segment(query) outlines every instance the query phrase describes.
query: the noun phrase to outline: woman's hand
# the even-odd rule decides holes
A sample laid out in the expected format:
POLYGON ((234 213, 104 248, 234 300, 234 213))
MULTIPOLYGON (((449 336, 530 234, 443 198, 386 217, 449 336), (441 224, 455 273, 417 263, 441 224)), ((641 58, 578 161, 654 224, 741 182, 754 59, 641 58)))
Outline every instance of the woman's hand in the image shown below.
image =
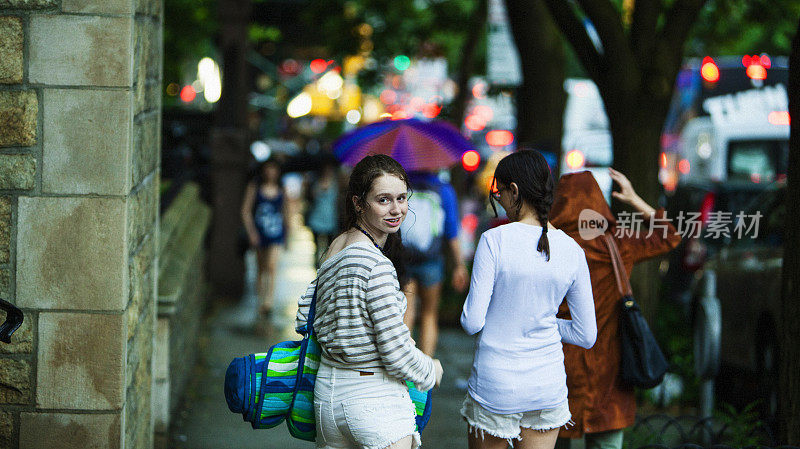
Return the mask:
POLYGON ((436 379, 435 386, 438 387, 441 383, 442 378, 443 374, 443 368, 439 359, 433 359, 435 370, 435 375, 436 379))
POLYGON ((617 199, 628 205, 633 205, 636 199, 640 199, 638 195, 635 191, 631 183, 624 174, 612 168, 609 168, 609 173, 613 181, 619 185, 620 189, 621 190, 612 192, 613 198, 617 199))
POLYGON ((624 174, 612 168, 609 168, 609 173, 613 181, 619 185, 620 189, 621 190, 612 192, 612 197, 622 202, 635 208, 638 212, 642 213, 643 218, 648 218, 655 213, 655 209, 646 203, 635 191, 631 183, 624 174))
POLYGON ((454 289, 459 292, 464 292, 469 284, 469 275, 468 271, 466 267, 463 263, 459 263, 454 269, 452 274, 452 278, 451 282, 454 289))

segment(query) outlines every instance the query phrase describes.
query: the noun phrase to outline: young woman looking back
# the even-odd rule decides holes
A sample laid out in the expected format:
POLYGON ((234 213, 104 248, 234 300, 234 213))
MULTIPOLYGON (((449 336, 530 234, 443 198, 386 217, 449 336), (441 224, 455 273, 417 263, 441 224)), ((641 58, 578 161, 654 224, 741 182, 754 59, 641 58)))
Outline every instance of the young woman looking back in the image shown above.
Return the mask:
POLYGON ((322 358, 315 385, 314 398, 318 448, 412 449, 420 445, 420 436, 415 430, 415 410, 404 381, 413 381, 420 390, 428 390, 441 381, 442 365, 416 348, 403 319, 406 308, 406 299, 399 285, 396 268, 401 270, 402 246, 398 232, 407 212, 408 178, 400 164, 386 155, 365 156, 352 171, 346 196, 346 230, 333 241, 318 271, 318 276, 301 299, 297 317, 298 328, 305 324, 315 287, 317 294, 314 328, 322 351, 322 358))
POLYGON ((461 412, 468 424, 469 449, 504 449, 511 443, 518 449, 553 449, 560 428, 570 421, 562 341, 588 348, 596 341, 596 326, 589 272, 583 251, 574 240, 548 223, 548 213, 553 200, 553 180, 548 166, 542 155, 534 151, 518 151, 501 160, 495 171, 494 189, 490 194, 490 201, 499 201, 512 222, 483 232, 476 251, 469 293, 461 317, 461 325, 469 335, 478 334, 473 366, 461 412), (571 320, 556 319, 557 308, 565 297, 573 312, 571 320))

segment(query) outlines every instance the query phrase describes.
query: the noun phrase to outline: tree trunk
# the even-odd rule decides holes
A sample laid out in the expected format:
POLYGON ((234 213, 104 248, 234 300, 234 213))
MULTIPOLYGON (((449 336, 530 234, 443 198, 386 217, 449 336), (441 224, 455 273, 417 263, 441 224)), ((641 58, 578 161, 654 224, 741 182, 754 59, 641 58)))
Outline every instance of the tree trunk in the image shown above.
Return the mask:
MULTIPOLYGON (((660 115, 657 111, 662 110, 667 111, 670 98, 662 99, 655 98, 650 101, 628 100, 617 91, 611 98, 605 96, 604 100, 608 114, 610 130, 612 135, 614 152, 613 166, 628 177, 637 192, 647 203, 657 208, 660 191, 660 186, 658 182, 658 155, 660 151, 661 126, 666 117, 666 113, 660 115)), ((637 91, 636 93, 627 97, 643 97, 637 91)))
MULTIPOLYGON (((660 142, 660 133, 657 126, 653 126, 648 120, 658 120, 657 116, 652 118, 647 111, 640 111, 633 107, 626 107, 627 111, 621 111, 609 114, 614 148, 614 167, 626 175, 639 195, 652 206, 657 207, 659 192, 657 180, 658 173, 657 158, 653 155, 658 153, 660 142), (636 122, 639 126, 630 126, 636 122)), ((655 314, 658 298, 659 261, 656 259, 637 264, 631 277, 632 288, 646 318, 651 322, 655 319, 655 314)), ((618 212, 622 209, 622 204, 613 199, 612 208, 618 212)), ((612 110, 618 107, 612 106, 612 110)))
POLYGON ((247 45, 247 28, 250 18, 250 0, 220 0, 219 5, 220 23, 220 44, 223 54, 223 86, 222 95, 214 119, 215 123, 211 135, 211 167, 213 212, 207 268, 214 295, 238 300, 243 290, 244 276, 244 261, 237 249, 238 237, 241 226, 240 209, 247 176, 247 165, 251 158, 248 150, 246 116, 247 106, 247 94, 249 86, 245 57, 247 45))
POLYGON ((506 0, 510 26, 519 52, 522 69, 523 81, 517 92, 517 146, 524 146, 554 153, 560 161, 563 118, 566 96, 563 86, 565 77, 565 56, 562 38, 545 5, 541 0, 506 0))
POLYGON ((487 16, 487 0, 479 0, 473 12, 470 20, 467 38, 464 43, 462 50, 462 56, 459 67, 457 82, 457 93, 452 105, 451 120, 456 127, 461 128, 465 115, 467 105, 471 97, 472 92, 469 88, 469 80, 473 73, 475 56, 476 51, 481 38, 485 33, 485 28, 487 16))
POLYGON ((800 228, 791 222, 789 217, 796 217, 800 212, 800 119, 800 62, 800 23, 791 50, 788 93, 791 128, 788 171, 787 176, 786 217, 782 282, 782 295, 780 320, 778 324, 781 337, 780 370, 780 391, 784 392, 779 397, 779 416, 781 443, 795 446, 800 445, 800 320, 800 263, 800 228))

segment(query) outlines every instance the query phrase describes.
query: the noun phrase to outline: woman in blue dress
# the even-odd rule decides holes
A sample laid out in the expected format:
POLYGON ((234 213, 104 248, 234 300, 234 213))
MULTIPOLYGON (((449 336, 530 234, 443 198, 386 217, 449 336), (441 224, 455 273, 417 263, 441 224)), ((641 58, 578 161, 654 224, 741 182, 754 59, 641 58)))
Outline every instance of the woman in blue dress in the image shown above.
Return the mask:
POLYGON ((242 219, 246 229, 250 246, 256 249, 258 266, 257 291, 260 301, 259 311, 263 314, 267 314, 271 312, 273 304, 275 274, 279 252, 285 240, 286 228, 286 196, 281 183, 281 168, 277 162, 271 159, 260 164, 257 177, 246 186, 242 209, 242 219))

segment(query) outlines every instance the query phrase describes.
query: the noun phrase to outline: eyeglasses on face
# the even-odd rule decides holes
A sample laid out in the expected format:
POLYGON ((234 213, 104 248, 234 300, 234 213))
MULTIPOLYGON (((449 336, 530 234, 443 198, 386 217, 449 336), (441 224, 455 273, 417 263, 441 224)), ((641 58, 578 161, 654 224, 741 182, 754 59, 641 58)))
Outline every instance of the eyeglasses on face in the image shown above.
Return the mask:
POLYGON ((508 190, 508 187, 499 187, 496 182, 493 182, 489 192, 489 202, 492 208, 495 217, 498 217, 498 215, 496 207, 495 202, 500 200, 501 192, 504 190, 508 190))
POLYGON ((492 189, 489 193, 490 198, 494 199, 499 201, 501 194, 502 190, 508 190, 508 188, 506 187, 495 187, 493 191, 492 189))

